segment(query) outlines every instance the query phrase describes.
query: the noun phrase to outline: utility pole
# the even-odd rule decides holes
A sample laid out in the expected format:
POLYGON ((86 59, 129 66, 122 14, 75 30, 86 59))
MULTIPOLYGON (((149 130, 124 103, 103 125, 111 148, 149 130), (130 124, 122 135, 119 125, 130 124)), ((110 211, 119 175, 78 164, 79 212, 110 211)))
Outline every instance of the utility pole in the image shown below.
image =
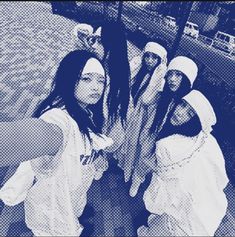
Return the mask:
POLYGON ((118 7, 118 12, 117 21, 121 21, 121 17, 123 8, 123 1, 119 1, 118 4, 119 4, 118 7))
POLYGON ((179 47, 180 43, 183 33, 186 23, 187 22, 190 15, 191 10, 193 3, 193 1, 187 1, 186 3, 185 1, 184 14, 180 21, 179 26, 176 37, 172 46, 170 56, 170 60, 174 58, 177 51, 179 47))
POLYGON ((104 20, 107 19, 108 19, 108 4, 110 3, 103 1, 103 14, 104 20))

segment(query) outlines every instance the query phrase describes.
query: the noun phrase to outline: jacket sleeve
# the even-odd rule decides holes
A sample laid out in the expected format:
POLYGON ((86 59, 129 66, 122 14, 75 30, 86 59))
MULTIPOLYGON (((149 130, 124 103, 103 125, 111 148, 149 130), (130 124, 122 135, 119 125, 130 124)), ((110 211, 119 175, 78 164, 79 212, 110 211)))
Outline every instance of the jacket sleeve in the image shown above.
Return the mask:
POLYGON ((62 131, 63 137, 63 143, 59 150, 55 156, 45 156, 34 159, 30 161, 34 172, 45 175, 52 175, 58 167, 61 162, 61 157, 64 150, 68 142, 71 124, 70 123, 69 118, 65 111, 56 108, 48 111, 43 114, 40 118, 46 122, 51 123, 58 126, 62 131))
POLYGON ((18 204, 22 202, 26 198, 28 190, 30 189, 33 184, 34 178, 35 176, 29 161, 25 161, 27 162, 22 162, 13 175, 4 185, 1 189, 0 192, 0 198, 5 204, 9 206, 13 206, 18 204))

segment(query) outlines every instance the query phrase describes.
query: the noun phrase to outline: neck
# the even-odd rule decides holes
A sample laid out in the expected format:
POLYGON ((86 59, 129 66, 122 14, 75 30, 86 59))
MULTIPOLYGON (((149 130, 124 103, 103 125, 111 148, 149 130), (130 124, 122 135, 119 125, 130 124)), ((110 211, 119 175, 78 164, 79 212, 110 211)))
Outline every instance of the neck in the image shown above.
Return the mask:
POLYGON ((83 103, 79 101, 78 102, 79 105, 82 109, 87 110, 87 104, 83 103))

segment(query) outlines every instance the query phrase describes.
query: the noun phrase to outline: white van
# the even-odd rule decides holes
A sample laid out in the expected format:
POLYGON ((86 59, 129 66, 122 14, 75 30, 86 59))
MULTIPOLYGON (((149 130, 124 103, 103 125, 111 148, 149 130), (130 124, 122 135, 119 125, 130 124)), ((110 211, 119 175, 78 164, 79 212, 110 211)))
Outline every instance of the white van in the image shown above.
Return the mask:
POLYGON ((224 51, 232 54, 235 50, 235 36, 219 31, 218 31, 215 36, 213 40, 212 46, 216 48, 218 48, 224 51))
POLYGON ((187 21, 184 29, 184 34, 188 35, 196 39, 199 37, 199 28, 197 24, 190 22, 187 21))
POLYGON ((164 19, 164 24, 170 28, 175 29, 176 29, 177 25, 176 24, 176 19, 175 18, 170 16, 166 16, 164 19))

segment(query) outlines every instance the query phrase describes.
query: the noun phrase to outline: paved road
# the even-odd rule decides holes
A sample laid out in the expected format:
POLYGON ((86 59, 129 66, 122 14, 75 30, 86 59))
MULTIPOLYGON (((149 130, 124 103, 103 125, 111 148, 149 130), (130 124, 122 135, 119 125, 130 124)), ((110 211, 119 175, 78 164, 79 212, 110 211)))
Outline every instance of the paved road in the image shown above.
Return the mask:
MULTIPOLYGON (((235 59, 230 58, 220 51, 216 49, 209 47, 200 41, 191 38, 187 36, 183 36, 181 41, 180 48, 182 49, 182 53, 186 54, 190 53, 201 62, 205 64, 217 76, 221 79, 218 80, 223 80, 231 86, 231 87, 235 88, 235 82, 234 78, 235 72, 235 59)), ((123 15, 128 18, 133 22, 138 25, 142 26, 142 28, 147 28, 147 33, 151 33, 155 32, 156 36, 172 41, 176 38, 175 37, 176 33, 164 26, 158 22, 153 22, 153 21, 148 12, 144 11, 137 7, 132 4, 123 4, 123 15)), ((116 11, 116 9, 110 7, 111 11, 116 11)))
MULTIPOLYGON (((219 82, 223 80, 229 85, 235 89, 235 82, 234 78, 235 72, 235 57, 231 58, 221 51, 217 49, 210 47, 199 40, 195 40, 187 36, 183 36, 180 46, 180 54, 186 55, 189 53, 193 55, 198 61, 206 65, 208 69, 212 71, 219 82)), ((149 12, 147 11, 143 11, 143 9, 135 4, 129 2, 123 4, 122 20, 130 27, 135 30, 137 25, 142 27, 144 29, 143 33, 144 32, 150 35, 154 35, 165 40, 171 45, 174 40, 176 35, 176 31, 171 30, 162 24, 158 21, 154 21, 149 12)), ((84 7, 88 8, 93 11, 97 11, 103 13, 103 4, 93 2, 92 4, 85 3, 84 7)), ((117 17, 117 7, 110 6, 107 11, 107 15, 117 17)))

